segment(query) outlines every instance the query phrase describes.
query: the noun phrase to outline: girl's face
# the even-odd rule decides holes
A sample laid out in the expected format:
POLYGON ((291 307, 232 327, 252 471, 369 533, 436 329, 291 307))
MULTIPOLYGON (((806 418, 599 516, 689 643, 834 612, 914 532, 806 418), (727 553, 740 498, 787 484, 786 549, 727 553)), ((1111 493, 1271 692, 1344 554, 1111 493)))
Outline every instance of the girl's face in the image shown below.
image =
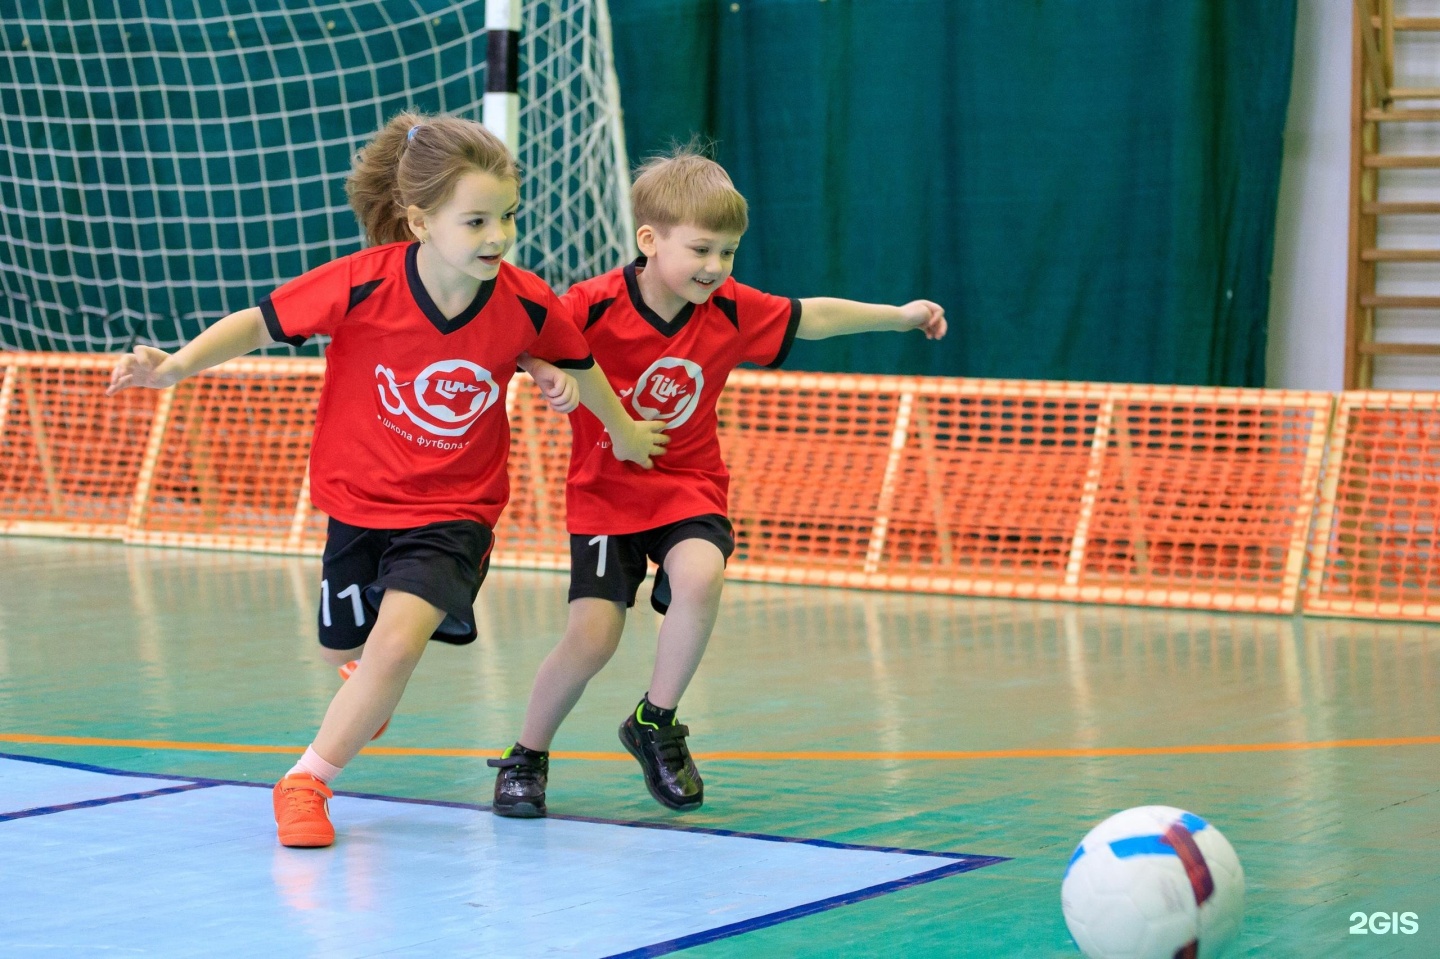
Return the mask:
POLYGON ((481 281, 493 280, 498 274, 504 255, 513 246, 516 236, 515 216, 518 206, 518 183, 486 172, 473 171, 461 176, 448 200, 435 210, 426 213, 412 206, 408 213, 412 231, 429 245, 445 264, 459 273, 481 281))

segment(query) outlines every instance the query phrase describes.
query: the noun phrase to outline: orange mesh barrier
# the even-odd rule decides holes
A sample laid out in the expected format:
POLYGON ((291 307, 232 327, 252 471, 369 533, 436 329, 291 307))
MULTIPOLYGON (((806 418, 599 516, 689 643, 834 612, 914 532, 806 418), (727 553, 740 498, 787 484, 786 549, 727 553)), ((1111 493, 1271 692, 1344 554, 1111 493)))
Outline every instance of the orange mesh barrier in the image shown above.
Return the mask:
POLYGON ((310 359, 239 359, 185 381, 161 395, 151 433, 150 448, 125 539, 134 543, 289 553, 318 553, 323 547, 323 517, 316 518, 308 498, 307 467, 315 411, 324 370, 323 361, 310 359))
MULTIPOLYGON (((721 441, 733 473, 731 502, 738 543, 730 573, 740 579, 981 595, 1280 612, 1295 608, 1333 397, 1323 393, 736 371, 720 400, 721 441)), ((323 546, 325 518, 309 505, 305 481, 311 426, 324 365, 312 360, 239 360, 158 395, 134 390, 110 401, 99 395, 113 358, 11 355, 0 400, 6 529, 22 532, 45 520, 137 542, 314 554, 323 546)), ((512 502, 498 530, 496 563, 559 570, 568 566, 562 497, 570 436, 563 418, 549 411, 528 379, 517 376, 510 399, 512 502)), ((1389 548, 1427 556, 1419 524, 1393 517, 1377 524, 1389 548)), ((1359 551, 1337 560, 1336 570, 1370 562, 1375 529, 1351 534, 1359 551)), ((1403 583, 1428 583, 1407 566, 1403 583)), ((1345 590, 1371 582, 1350 573, 1345 590)), ((1379 477, 1368 464, 1357 477, 1379 477)))
POLYGON ((1092 512, 1077 538, 1084 538, 1084 556, 1072 561, 1072 578, 1082 600, 1182 607, 1289 612, 1295 611, 1332 402, 1328 394, 1275 391, 1117 386, 1100 425, 1098 483, 1092 512))
POLYGON ((731 473, 730 510, 737 537, 737 552, 731 567, 741 578, 861 586, 891 454, 890 445, 901 403, 897 383, 876 377, 759 374, 736 371, 718 403, 721 445, 731 473))
POLYGON ((0 533, 116 538, 123 536, 157 396, 136 391, 108 401, 102 394, 115 360, 104 356, 0 353, 0 508, 0 533))
POLYGON ((1058 595, 1089 459, 1089 436, 1102 387, 1080 384, 1050 398, 1040 395, 1033 384, 906 378, 736 372, 721 403, 722 441, 732 473, 731 504, 737 534, 736 577, 746 579, 1021 596, 1058 595))
POLYGON ((571 434, 566 417, 551 410, 532 381, 523 373, 515 374, 506 397, 512 432, 508 467, 511 492, 510 501, 496 528, 496 543, 492 561, 495 565, 540 569, 569 570, 569 549, 565 526, 565 485, 571 445, 571 434))
POLYGON ((921 381, 910 403, 911 412, 892 492, 884 501, 883 547, 872 552, 870 571, 892 577, 911 577, 918 588, 979 595, 1056 598, 1066 594, 1066 571, 1076 528, 1082 517, 1095 433, 1105 387, 1095 384, 1048 384, 1048 393, 1035 383, 973 381, 940 391, 941 383, 921 381))
POLYGON ((1440 393, 1375 392, 1348 392, 1341 395, 1311 553, 1311 569, 1303 608, 1307 613, 1415 620, 1440 621, 1440 546, 1435 535, 1440 518, 1440 393))
POLYGON ((722 435, 734 477, 731 512, 737 528, 735 578, 970 594, 1281 612, 1294 611, 1331 403, 1329 394, 1141 386, 736 372, 721 405, 722 435))

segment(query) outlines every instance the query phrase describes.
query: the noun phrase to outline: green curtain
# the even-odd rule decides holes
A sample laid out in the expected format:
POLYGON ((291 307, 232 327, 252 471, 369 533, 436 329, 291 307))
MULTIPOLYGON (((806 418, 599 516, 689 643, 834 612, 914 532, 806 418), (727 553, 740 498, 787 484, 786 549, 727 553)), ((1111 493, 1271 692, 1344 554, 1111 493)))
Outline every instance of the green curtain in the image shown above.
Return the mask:
POLYGON ((1236 385, 1262 385, 1274 221, 1292 57, 1295 0, 1005 0, 610 0, 622 101, 632 161, 697 133, 708 137, 752 206, 751 228, 737 258, 737 278, 775 293, 896 303, 921 296, 944 304, 952 326, 945 342, 877 333, 795 345, 790 368, 978 376, 1236 385))

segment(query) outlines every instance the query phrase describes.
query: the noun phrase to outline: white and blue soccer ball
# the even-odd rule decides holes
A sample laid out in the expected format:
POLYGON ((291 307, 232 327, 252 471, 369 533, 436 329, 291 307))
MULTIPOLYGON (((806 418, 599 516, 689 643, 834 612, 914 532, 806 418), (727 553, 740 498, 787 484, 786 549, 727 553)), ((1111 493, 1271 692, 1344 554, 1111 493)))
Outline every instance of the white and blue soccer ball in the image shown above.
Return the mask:
POLYGON ((1168 806, 1143 806, 1117 813, 1093 828, 1076 848, 1062 882, 1062 908, 1067 926, 1078 947, 1089 959, 1215 959, 1237 935, 1243 918, 1244 873, 1232 846, 1216 828, 1194 814, 1168 806))

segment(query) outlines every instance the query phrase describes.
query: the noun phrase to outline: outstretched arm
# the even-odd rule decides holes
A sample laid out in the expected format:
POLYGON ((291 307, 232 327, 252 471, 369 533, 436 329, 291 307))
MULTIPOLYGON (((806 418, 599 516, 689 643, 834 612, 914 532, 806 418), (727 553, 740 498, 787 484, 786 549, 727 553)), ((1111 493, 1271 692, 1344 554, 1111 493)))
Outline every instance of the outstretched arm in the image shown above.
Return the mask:
POLYGON ((870 304, 836 298, 818 297, 802 299, 801 320, 795 334, 799 339, 814 340, 862 332, 922 330, 927 338, 937 340, 945 335, 947 327, 943 308, 928 300, 916 300, 900 306, 870 304))
POLYGON ((663 432, 665 422, 658 420, 637 421, 631 418, 614 392, 601 368, 596 364, 587 369, 569 371, 579 389, 580 402, 598 418, 610 434, 613 452, 617 459, 636 463, 647 470, 653 466, 652 458, 661 455, 671 438, 663 432))
POLYGON ((106 395, 111 396, 128 387, 166 388, 196 373, 274 342, 269 333, 260 308, 249 308, 228 315, 206 329, 196 338, 172 355, 152 347, 137 344, 132 353, 122 355, 113 371, 106 395))

